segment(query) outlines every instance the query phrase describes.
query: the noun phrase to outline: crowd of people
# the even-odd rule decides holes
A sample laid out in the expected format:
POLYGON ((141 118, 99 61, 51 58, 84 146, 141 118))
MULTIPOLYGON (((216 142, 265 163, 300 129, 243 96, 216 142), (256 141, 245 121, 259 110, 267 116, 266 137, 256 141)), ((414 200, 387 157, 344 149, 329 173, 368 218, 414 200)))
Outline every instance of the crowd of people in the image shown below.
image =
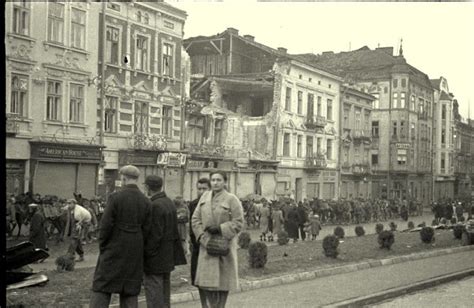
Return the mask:
POLYGON ((441 198, 431 204, 431 209, 434 215, 436 222, 440 222, 443 218, 448 220, 448 221, 455 217, 457 221, 464 221, 464 214, 467 213, 467 220, 471 219, 474 212, 474 203, 470 199, 466 198, 462 200, 456 199, 445 198, 441 198))

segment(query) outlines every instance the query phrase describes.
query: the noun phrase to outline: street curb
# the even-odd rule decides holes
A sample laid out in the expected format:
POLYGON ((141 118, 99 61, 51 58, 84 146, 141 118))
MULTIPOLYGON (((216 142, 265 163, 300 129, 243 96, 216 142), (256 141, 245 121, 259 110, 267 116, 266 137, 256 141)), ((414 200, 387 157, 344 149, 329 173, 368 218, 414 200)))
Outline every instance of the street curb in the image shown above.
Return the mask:
MULTIPOLYGON (((329 268, 318 269, 313 271, 291 274, 254 281, 241 281, 239 289, 232 293, 238 293, 269 287, 294 283, 294 282, 310 280, 320 277, 330 276, 344 273, 348 273, 381 266, 389 265, 444 255, 474 250, 474 245, 443 249, 426 252, 417 253, 378 260, 370 260, 358 263, 329 268)), ((171 304, 181 303, 195 300, 199 300, 199 293, 196 291, 190 291, 171 295, 171 304)), ((145 297, 139 297, 139 302, 145 302, 145 297)), ((119 304, 114 304, 109 307, 119 307, 119 304)))
POLYGON ((474 268, 458 272, 440 276, 405 286, 386 290, 365 296, 360 297, 333 303, 322 307, 326 308, 341 307, 361 307, 382 302, 392 298, 401 296, 418 291, 434 287, 435 286, 474 275, 474 268))

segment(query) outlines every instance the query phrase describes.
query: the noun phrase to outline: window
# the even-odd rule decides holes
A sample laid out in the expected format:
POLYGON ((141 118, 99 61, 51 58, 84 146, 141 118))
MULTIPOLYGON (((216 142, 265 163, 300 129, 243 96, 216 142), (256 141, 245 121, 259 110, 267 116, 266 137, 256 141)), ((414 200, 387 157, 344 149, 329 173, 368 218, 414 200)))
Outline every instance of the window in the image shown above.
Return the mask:
POLYGON ((165 136, 171 137, 172 135, 172 107, 170 106, 163 106, 162 111, 162 131, 165 136))
POLYGON ((378 137, 379 135, 379 122, 377 121, 372 121, 372 136, 374 137, 378 137))
POLYGON ((303 78, 302 74, 299 74, 299 79, 301 80, 303 78))
POLYGON ((444 144, 446 143, 446 132, 445 128, 442 128, 441 133, 441 143, 444 144))
POLYGON ((61 82, 57 81, 48 81, 47 86, 47 102, 46 119, 49 120, 56 121, 60 120, 60 111, 62 95, 62 86, 61 82))
POLYGON ((421 98, 419 98, 419 105, 418 103, 419 107, 419 113, 424 113, 424 100, 421 98))
POLYGON ((398 79, 393 79, 393 87, 396 88, 398 87, 398 79))
POLYGON ((293 90, 289 87, 286 87, 285 105, 285 111, 291 111, 291 90, 293 90))
POLYGON ((332 120, 333 118, 332 114, 333 112, 332 105, 332 101, 331 99, 327 99, 327 118, 328 120, 332 120))
POLYGON ((303 101, 302 103, 303 97, 303 93, 302 91, 298 91, 298 95, 297 100, 298 98, 297 105, 297 112, 298 114, 302 114, 302 107, 303 101))
POLYGON ((202 145, 204 140, 204 134, 205 118, 202 116, 190 116, 192 117, 188 120, 188 124, 186 138, 187 143, 192 144, 198 145, 202 145))
POLYGON ((446 106, 444 103, 442 106, 442 111, 441 116, 442 120, 445 120, 446 118, 446 106))
POLYGON ((142 22, 142 15, 140 11, 137 11, 136 14, 136 19, 138 22, 142 22))
POLYGON ((118 64, 119 62, 119 29, 113 27, 107 26, 106 31, 106 62, 109 63, 114 64, 118 64))
POLYGON ((142 70, 148 70, 148 40, 147 38, 143 36, 137 35, 136 42, 136 52, 135 50, 136 55, 135 60, 135 69, 142 70))
POLYGON ((283 145, 283 156, 287 156, 286 157, 290 156, 290 133, 286 133, 284 134, 283 145))
POLYGON ((165 20, 164 23, 164 27, 171 29, 174 29, 174 23, 165 20))
POLYGON ((405 107, 405 92, 401 92, 400 95, 400 108, 404 109, 405 107))
POLYGON ((29 88, 28 83, 28 77, 20 75, 12 75, 11 84, 10 112, 11 113, 23 117, 27 117, 28 96, 28 92, 29 88))
POLYGON ((116 3, 108 2, 107 4, 107 8, 109 8, 116 11, 120 12, 120 5, 116 3))
POLYGON ((360 108, 356 108, 355 111, 355 129, 360 129, 361 127, 361 110, 360 108))
POLYGON ((297 156, 298 158, 302 157, 302 143, 303 137, 302 135, 298 135, 297 138, 297 156))
POLYGON ((404 78, 402 79, 401 80, 401 85, 402 87, 406 87, 406 79, 404 78))
POLYGON ((321 138, 317 138, 317 153, 320 154, 321 152, 321 138))
POLYGON ((445 157, 445 153, 441 153, 441 172, 445 173, 444 172, 446 164, 445 162, 446 158, 445 157))
POLYGON ((163 75, 166 76, 173 76, 174 63, 173 60, 173 45, 172 45, 168 43, 164 43, 163 46, 163 52, 162 65, 163 75))
POLYGON ((413 123, 411 123, 411 133, 410 133, 411 135, 411 139, 415 139, 416 137, 415 124, 413 123))
POLYGON ((82 123, 83 121, 83 117, 84 95, 84 86, 75 84, 71 84, 70 87, 70 93, 69 116, 69 121, 71 122, 78 123, 82 123))
POLYGON ((306 139, 306 157, 312 157, 313 155, 313 138, 314 140, 313 136, 307 136, 306 139))
POLYGON ((405 149, 397 149, 397 159, 398 165, 406 165, 407 159, 407 150, 405 149))
POLYGON ((327 147, 326 156, 328 160, 332 159, 332 141, 333 140, 329 139, 327 141, 327 147))
POLYGON ((416 111, 415 100, 415 95, 411 95, 411 105, 410 109, 413 111, 416 111))
POLYGON ((117 113, 118 99, 119 98, 115 97, 106 96, 106 100, 104 108, 105 113, 104 126, 104 131, 108 133, 115 133, 117 129, 117 113))
POLYGON ((370 128, 369 129, 370 121, 370 112, 366 110, 364 112, 364 117, 363 121, 364 131, 368 133, 370 128))
POLYGON ((19 2, 14 2, 13 4, 12 29, 13 32, 18 34, 25 35, 29 35, 29 27, 30 9, 28 1, 21 1, 19 2))
POLYGON ((317 115, 320 116, 321 116, 322 102, 321 103, 322 99, 319 95, 317 98, 317 115))
POLYGON ((54 42, 63 43, 64 25, 64 6, 62 3, 52 2, 48 2, 48 40, 54 42))
POLYGON ((135 103, 135 133, 138 134, 143 135, 147 135, 148 133, 149 107, 147 102, 137 101, 135 103))
POLYGON ((77 48, 84 49, 85 47, 85 12, 74 8, 72 8, 71 15, 71 46, 77 48))
POLYGON ((307 115, 312 118, 314 115, 314 95, 312 93, 308 93, 307 110, 307 115))
POLYGON ((215 120, 214 135, 214 144, 216 145, 220 145, 222 142, 222 136, 223 122, 225 122, 221 119, 217 119, 215 120))
POLYGON ((392 126, 392 136, 397 136, 397 121, 393 121, 392 126))
POLYGON ((146 13, 144 13, 143 16, 143 23, 147 25, 149 24, 149 15, 146 13))
POLYGON ((372 104, 373 109, 379 109, 379 94, 377 93, 373 93, 375 94, 372 94, 375 98, 372 104))
POLYGON ((371 164, 374 165, 378 165, 378 154, 372 154, 371 159, 371 164))
POLYGON ((343 122, 344 128, 350 128, 349 118, 350 116, 350 107, 345 107, 343 111, 343 122))
POLYGON ((405 121, 400 121, 400 133, 401 137, 405 137, 405 121))
POLYGON ((396 91, 394 94, 393 92, 393 97, 392 108, 398 108, 398 94, 396 91))
POLYGON ((384 93, 387 94, 388 92, 388 87, 384 87, 384 93))

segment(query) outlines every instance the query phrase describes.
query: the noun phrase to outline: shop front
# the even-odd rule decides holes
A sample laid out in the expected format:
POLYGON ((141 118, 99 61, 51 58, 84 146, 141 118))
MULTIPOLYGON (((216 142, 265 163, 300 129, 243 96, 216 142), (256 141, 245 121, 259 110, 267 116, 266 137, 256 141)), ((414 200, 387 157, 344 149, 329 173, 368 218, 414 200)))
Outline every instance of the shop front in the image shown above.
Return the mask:
POLYGON ((55 195, 62 198, 72 198, 74 192, 81 192, 83 197, 88 198, 94 197, 97 193, 98 175, 99 167, 102 161, 102 149, 100 146, 87 144, 71 144, 30 141, 31 151, 30 174, 31 182, 30 180, 31 192, 43 195, 55 195))
POLYGON ((339 198, 338 193, 338 187, 337 172, 334 170, 328 170, 326 169, 324 170, 307 172, 305 175, 306 179, 306 198, 310 199, 315 198, 330 200, 339 198))

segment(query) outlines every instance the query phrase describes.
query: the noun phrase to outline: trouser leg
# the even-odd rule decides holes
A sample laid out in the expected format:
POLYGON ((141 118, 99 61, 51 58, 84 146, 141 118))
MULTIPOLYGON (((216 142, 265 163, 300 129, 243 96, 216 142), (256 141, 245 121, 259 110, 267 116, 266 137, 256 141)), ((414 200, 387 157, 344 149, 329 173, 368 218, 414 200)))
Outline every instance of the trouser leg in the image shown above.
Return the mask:
POLYGON ((76 238, 77 243, 76 250, 76 251, 81 258, 82 256, 83 258, 84 254, 82 243, 82 239, 80 238, 76 238))
POLYGON ((134 295, 135 296, 128 296, 120 294, 120 308, 138 308, 138 296, 134 295))
POLYGON ((209 308, 207 297, 207 292, 204 290, 200 288, 198 288, 199 293, 200 297, 201 307, 204 308, 209 308))
POLYGON ((217 291, 217 307, 219 308, 223 308, 225 307, 229 291, 217 291))
POLYGON ((167 274, 157 275, 145 275, 144 281, 145 289, 145 293, 147 305, 148 308, 159 307, 170 307, 170 275, 168 272, 167 274))
POLYGON ((111 295, 110 293, 94 292, 94 290, 91 294, 91 296, 89 306, 91 308, 99 308, 108 307, 110 303, 111 295))

